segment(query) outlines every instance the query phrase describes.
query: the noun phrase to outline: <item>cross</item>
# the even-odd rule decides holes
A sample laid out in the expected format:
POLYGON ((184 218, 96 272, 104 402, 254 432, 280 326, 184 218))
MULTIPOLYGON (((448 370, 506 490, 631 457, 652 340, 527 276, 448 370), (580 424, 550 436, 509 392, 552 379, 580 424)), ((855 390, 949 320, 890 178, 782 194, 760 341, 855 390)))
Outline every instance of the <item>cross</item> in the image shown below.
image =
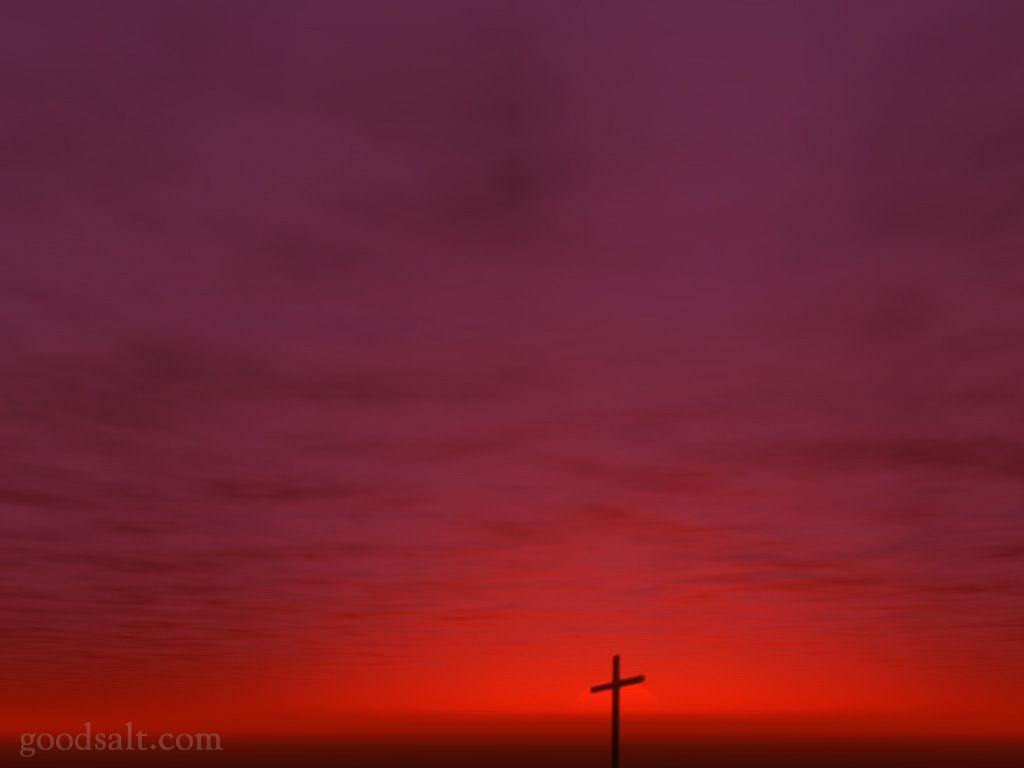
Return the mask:
POLYGON ((611 752, 611 768, 618 768, 619 738, 619 692, 622 687, 643 683, 645 679, 643 675, 622 679, 619 675, 619 655, 613 655, 612 678, 610 682, 591 687, 591 693, 598 693, 609 689, 612 693, 612 729, 611 752))

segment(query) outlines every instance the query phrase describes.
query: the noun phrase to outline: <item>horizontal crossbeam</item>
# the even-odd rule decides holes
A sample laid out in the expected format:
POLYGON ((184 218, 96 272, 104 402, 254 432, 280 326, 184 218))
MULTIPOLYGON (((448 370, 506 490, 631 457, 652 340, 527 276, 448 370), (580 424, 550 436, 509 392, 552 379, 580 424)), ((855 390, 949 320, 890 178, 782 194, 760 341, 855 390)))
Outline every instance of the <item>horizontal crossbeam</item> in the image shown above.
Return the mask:
POLYGON ((590 689, 591 693, 597 693, 608 690, 612 690, 626 686, 643 683, 645 680, 645 675, 640 675, 634 677, 616 680, 600 685, 594 686, 590 689))

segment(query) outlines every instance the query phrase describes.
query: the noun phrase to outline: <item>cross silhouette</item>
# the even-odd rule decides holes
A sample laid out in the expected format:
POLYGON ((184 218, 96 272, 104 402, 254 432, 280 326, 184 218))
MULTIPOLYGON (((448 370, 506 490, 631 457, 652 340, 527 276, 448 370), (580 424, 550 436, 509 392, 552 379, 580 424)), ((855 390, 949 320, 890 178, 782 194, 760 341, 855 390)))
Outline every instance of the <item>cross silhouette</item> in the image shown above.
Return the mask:
POLYGON ((609 689, 612 693, 612 729, 611 752, 611 768, 618 768, 619 738, 619 706, 620 688, 644 682, 646 676, 640 675, 624 679, 620 679, 619 672, 620 668, 619 655, 613 655, 612 678, 610 682, 591 687, 591 693, 598 693, 609 689))

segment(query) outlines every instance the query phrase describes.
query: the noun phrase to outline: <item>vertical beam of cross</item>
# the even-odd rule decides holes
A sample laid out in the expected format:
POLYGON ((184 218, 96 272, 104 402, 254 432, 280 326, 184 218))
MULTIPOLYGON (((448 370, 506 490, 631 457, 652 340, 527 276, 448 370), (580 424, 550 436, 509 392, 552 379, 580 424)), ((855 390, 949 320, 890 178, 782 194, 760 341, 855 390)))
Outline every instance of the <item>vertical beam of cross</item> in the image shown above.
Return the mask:
POLYGON ((613 656, 613 668, 612 679, 613 683, 612 696, 611 749, 611 768, 618 768, 619 738, 620 696, 620 689, 619 680, 620 662, 619 655, 613 656))
POLYGON ((612 711, 611 760, 611 768, 618 768, 619 760, 619 723, 620 701, 620 689, 626 686, 638 684, 644 682, 645 676, 641 675, 624 679, 620 678, 620 655, 614 655, 612 662, 612 678, 610 682, 591 687, 591 693, 598 693, 609 689, 612 694, 612 711))

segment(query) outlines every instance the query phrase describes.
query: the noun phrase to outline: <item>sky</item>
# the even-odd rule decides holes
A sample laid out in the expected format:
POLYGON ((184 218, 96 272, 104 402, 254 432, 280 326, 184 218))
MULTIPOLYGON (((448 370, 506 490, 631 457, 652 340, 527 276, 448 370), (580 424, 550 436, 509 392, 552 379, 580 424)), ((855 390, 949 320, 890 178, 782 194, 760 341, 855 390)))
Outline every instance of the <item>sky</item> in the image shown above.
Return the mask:
POLYGON ((393 729, 429 716, 597 715, 609 702, 586 691, 609 677, 611 654, 648 683, 623 694, 626 711, 657 717, 815 718, 847 727, 1024 734, 1024 301, 1024 62, 1019 51, 1022 10, 1017 2, 417 3, 42 2, 0 10, 0 204, 5 213, 0 238, 0 717, 8 728, 125 720, 291 734, 393 729))

